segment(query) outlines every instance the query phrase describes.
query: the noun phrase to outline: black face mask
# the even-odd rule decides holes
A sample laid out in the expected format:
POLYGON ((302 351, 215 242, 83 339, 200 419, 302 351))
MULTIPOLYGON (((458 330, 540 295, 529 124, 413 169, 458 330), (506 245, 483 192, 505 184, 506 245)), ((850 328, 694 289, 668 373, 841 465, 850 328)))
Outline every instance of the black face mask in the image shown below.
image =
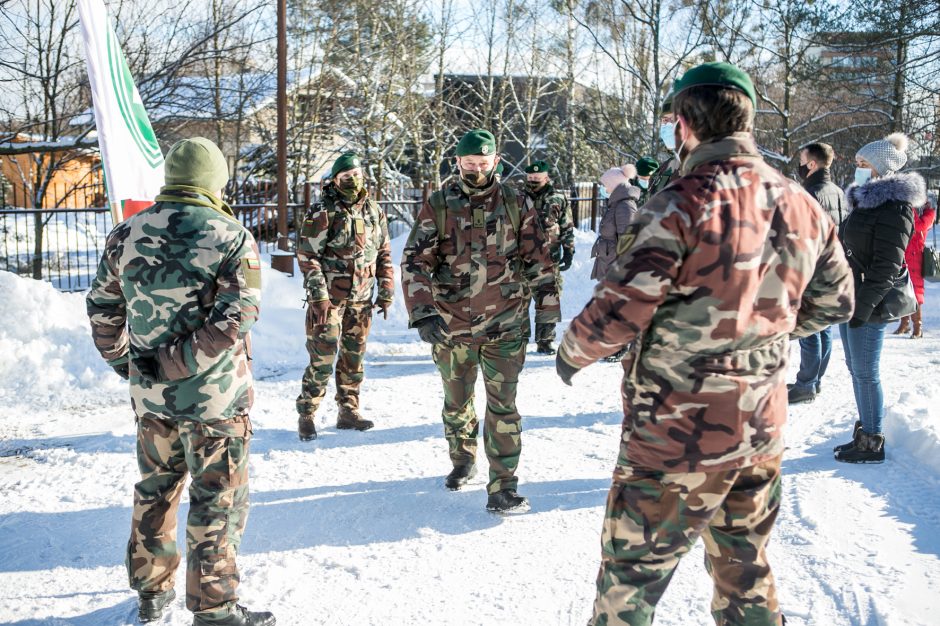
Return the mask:
POLYGON ((541 189, 546 183, 535 181, 526 181, 525 185, 527 190, 535 192, 541 189))
POLYGON ((810 173, 809 170, 808 165, 804 164, 800 164, 798 167, 797 173, 800 178, 804 180, 808 177, 810 173))
POLYGON ((466 170, 461 169, 461 177, 463 181, 472 187, 479 188, 486 186, 490 177, 494 170, 488 170, 483 172, 466 170))

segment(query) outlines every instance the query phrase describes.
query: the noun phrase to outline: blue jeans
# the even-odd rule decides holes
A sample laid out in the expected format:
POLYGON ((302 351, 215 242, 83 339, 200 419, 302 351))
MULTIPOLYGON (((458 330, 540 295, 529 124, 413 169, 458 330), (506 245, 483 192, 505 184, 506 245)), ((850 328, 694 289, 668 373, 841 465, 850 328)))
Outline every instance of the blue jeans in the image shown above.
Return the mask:
POLYGON ((799 340, 801 351, 800 367, 797 374, 795 386, 804 389, 814 390, 820 382, 827 369, 831 355, 832 347, 832 326, 799 340))
POLYGON ((850 328, 847 323, 841 324, 839 328, 846 359, 846 363, 851 375, 858 413, 864 432, 871 434, 881 434, 884 414, 884 398, 880 375, 880 358, 886 332, 887 323, 872 322, 857 328, 850 328))

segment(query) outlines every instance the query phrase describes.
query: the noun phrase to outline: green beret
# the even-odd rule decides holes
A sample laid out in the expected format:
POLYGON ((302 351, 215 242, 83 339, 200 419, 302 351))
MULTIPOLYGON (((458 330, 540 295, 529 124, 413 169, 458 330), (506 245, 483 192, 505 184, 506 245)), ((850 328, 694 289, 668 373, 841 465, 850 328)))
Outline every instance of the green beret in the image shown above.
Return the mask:
POLYGON ((736 89, 745 93, 756 108, 756 92, 753 84, 748 74, 739 68, 731 64, 723 62, 711 62, 699 65, 687 71, 675 82, 672 92, 673 96, 687 89, 697 86, 715 86, 736 89))
POLYGON ((333 163, 331 171, 331 178, 335 178, 337 174, 341 173, 345 171, 361 167, 361 161, 357 154, 353 152, 346 152, 341 155, 333 163))
POLYGON ((539 160, 533 162, 525 168, 525 173, 550 173, 551 168, 545 161, 539 160))
POLYGON ((197 187, 213 193, 225 187, 229 179, 228 163, 221 151, 211 140, 201 137, 182 140, 173 145, 166 156, 164 164, 165 185, 185 185, 197 187))
POLYGON ((663 115, 672 113, 672 108, 674 92, 674 86, 669 89, 664 97, 662 104, 662 113, 663 115))
POLYGON ((456 155, 460 157, 471 155, 481 155, 486 156, 496 154, 496 145, 495 138, 492 133, 483 129, 475 129, 466 133, 460 140, 456 148, 456 155))
POLYGON ((639 176, 651 176, 659 167, 659 163, 653 158, 648 156, 644 156, 636 162, 636 168, 639 176))

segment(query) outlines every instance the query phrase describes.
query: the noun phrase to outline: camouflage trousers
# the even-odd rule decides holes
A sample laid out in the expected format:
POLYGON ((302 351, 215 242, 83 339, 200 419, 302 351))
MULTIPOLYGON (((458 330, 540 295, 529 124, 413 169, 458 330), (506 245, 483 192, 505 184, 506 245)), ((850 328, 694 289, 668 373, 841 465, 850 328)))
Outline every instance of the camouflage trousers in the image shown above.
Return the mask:
MULTIPOLYGON (((563 280, 562 273, 560 272, 558 264, 556 263, 553 268, 559 301, 560 301, 562 294, 563 280)), ((543 341, 554 342, 556 338, 555 323, 550 323, 551 329, 549 333, 545 337, 543 341)), ((537 342, 537 338, 535 333, 533 332, 532 336, 536 338, 536 344, 537 342)))
POLYGON ((186 606, 192 612, 211 612, 226 609, 238 599, 236 589, 239 582, 236 557, 248 514, 248 454, 252 429, 247 415, 208 424, 190 421, 143 418, 138 420, 137 455, 141 480, 135 486, 132 527, 127 549, 126 564, 131 588, 140 591, 164 591, 173 587, 180 556, 176 541, 178 505, 188 473, 193 478, 189 488, 190 505, 187 523, 187 555, 186 606))
POLYGON ((367 301, 355 303, 343 302, 330 308, 327 322, 321 326, 312 322, 312 310, 308 308, 306 320, 306 347, 311 361, 303 373, 301 393, 296 400, 297 413, 302 415, 315 413, 324 397, 336 360, 336 401, 339 406, 357 410, 359 406, 359 392, 364 376, 364 359, 367 340, 372 322, 372 304, 367 301))
POLYGON ((602 560, 597 581, 597 594, 591 626, 645 626, 652 623, 656 605, 666 588, 679 561, 701 536, 705 545, 705 564, 714 581, 714 593, 711 608, 712 615, 717 625, 768 626, 778 624, 780 619, 774 581, 764 550, 780 504, 780 457, 754 466, 721 472, 667 473, 618 464, 608 498, 602 534, 602 560))
POLYGON ((526 339, 502 341, 479 345, 449 342, 433 345, 433 358, 442 378, 444 390, 443 422, 451 460, 455 467, 475 462, 479 424, 474 408, 474 390, 478 368, 482 370, 487 400, 484 427, 484 447, 489 463, 488 493, 494 493, 503 489, 516 489, 518 480, 515 476, 521 450, 521 417, 516 409, 515 402, 519 375, 524 366, 526 339))

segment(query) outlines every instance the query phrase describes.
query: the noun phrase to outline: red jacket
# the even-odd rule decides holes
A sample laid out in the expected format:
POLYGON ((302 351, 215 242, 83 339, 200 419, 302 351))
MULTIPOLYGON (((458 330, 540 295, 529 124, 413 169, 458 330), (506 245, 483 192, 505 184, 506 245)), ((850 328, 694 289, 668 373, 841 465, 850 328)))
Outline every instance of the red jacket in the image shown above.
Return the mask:
POLYGON ((924 301, 923 252, 925 247, 927 234, 935 222, 936 210, 928 201, 919 214, 915 208, 915 216, 914 231, 905 252, 905 259, 911 276, 917 302, 922 305, 924 301))

